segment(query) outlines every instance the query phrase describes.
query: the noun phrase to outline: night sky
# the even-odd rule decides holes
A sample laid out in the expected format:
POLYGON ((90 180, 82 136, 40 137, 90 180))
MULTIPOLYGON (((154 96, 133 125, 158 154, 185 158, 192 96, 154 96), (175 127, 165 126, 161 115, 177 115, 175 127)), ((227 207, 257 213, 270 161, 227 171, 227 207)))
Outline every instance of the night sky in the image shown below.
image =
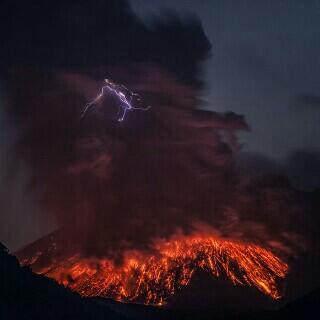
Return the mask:
POLYGON ((173 9, 179 14, 187 13, 198 16, 212 45, 212 55, 204 67, 207 83, 207 90, 205 94, 206 108, 219 111, 231 110, 244 115, 252 131, 241 135, 244 143, 244 150, 261 153, 270 158, 284 161, 294 153, 302 150, 312 154, 319 159, 320 146, 320 79, 319 75, 320 65, 320 1, 314 0, 305 1, 289 0, 285 1, 273 0, 266 1, 248 0, 239 1, 235 0, 156 0, 152 1, 132 0, 133 9, 141 16, 150 21, 163 10, 173 9))

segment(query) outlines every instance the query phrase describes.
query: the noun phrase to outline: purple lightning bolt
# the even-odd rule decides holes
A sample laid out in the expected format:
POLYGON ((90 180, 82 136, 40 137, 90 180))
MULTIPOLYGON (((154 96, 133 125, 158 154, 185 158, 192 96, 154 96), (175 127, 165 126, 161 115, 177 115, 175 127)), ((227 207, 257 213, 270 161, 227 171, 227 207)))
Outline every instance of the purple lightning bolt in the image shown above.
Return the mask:
POLYGON ((140 110, 144 111, 149 110, 152 106, 141 107, 137 107, 133 105, 133 99, 140 100, 139 94, 135 93, 131 91, 123 85, 116 84, 108 79, 104 79, 105 84, 102 88, 99 95, 93 100, 86 104, 84 109, 81 114, 81 117, 83 117, 89 108, 96 104, 104 95, 106 90, 116 95, 120 99, 119 114, 122 107, 122 116, 118 117, 118 121, 123 121, 126 115, 127 111, 132 110, 140 110))

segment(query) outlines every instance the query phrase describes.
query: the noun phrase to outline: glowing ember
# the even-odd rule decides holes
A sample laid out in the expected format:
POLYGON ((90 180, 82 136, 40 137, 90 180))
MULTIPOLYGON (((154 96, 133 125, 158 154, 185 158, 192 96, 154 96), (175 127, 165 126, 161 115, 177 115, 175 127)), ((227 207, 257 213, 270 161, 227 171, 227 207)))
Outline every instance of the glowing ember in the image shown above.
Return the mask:
POLYGON ((222 274, 226 275, 235 285, 245 285, 254 286, 265 294, 275 299, 281 298, 276 286, 277 279, 284 278, 289 267, 271 252, 256 245, 246 244, 224 240, 211 236, 184 236, 170 241, 159 241, 154 246, 154 255, 135 251, 129 251, 124 254, 123 264, 117 266, 110 259, 102 258, 85 258, 80 255, 75 255, 63 261, 58 262, 37 272, 52 278, 85 296, 96 296, 109 297, 121 301, 141 302, 147 304, 153 304, 162 305, 168 296, 175 294, 182 287, 188 285, 195 271, 201 269, 217 277, 222 274))

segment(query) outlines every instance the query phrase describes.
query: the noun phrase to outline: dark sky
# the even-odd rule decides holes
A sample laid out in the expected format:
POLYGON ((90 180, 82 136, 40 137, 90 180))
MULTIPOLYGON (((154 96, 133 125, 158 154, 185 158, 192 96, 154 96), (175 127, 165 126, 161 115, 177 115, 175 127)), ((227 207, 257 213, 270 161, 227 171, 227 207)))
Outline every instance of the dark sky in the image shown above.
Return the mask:
POLYGON ((258 152, 273 158, 282 159, 299 150, 319 151, 320 147, 320 30, 320 1, 316 0, 301 1, 291 0, 271 0, 267 1, 255 0, 155 0, 151 1, 139 0, 131 0, 133 9, 140 15, 152 21, 153 15, 159 15, 162 9, 174 9, 178 13, 189 13, 197 15, 203 23, 204 30, 212 44, 212 55, 205 67, 208 89, 206 94, 207 108, 219 111, 231 110, 244 115, 253 131, 243 134, 242 139, 245 144, 244 150, 258 152))

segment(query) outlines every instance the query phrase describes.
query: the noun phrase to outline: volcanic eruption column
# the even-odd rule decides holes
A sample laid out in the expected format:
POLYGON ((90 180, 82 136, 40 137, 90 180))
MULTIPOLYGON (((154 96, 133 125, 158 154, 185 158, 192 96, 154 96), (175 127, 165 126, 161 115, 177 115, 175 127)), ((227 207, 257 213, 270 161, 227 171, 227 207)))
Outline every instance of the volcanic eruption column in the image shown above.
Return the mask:
MULTIPOLYGON (((237 240, 225 240, 213 234, 200 234, 182 236, 161 241, 155 241, 152 246, 152 253, 145 253, 134 250, 128 250, 123 253, 124 258, 121 265, 116 265, 111 259, 103 258, 87 257, 77 254, 44 267, 38 269, 36 263, 41 254, 26 260, 22 263, 33 265, 36 272, 49 276, 85 296, 98 296, 111 297, 117 300, 126 301, 142 302, 146 304, 153 304, 162 305, 169 296, 175 294, 177 290, 189 284, 193 274, 197 270, 203 270, 217 277, 224 273, 235 285, 245 285, 254 286, 263 293, 275 299, 281 298, 276 285, 277 279, 285 277, 288 269, 288 265, 270 251, 259 246, 249 243, 242 243, 237 240)), ((118 85, 107 79, 99 95, 93 100, 87 104, 82 112, 83 117, 88 109, 99 101, 104 95, 106 90, 116 95, 120 99, 123 115, 117 120, 122 122, 128 110, 136 109, 141 110, 147 110, 151 107, 141 108, 133 106, 132 99, 139 96, 122 85, 118 85)))

